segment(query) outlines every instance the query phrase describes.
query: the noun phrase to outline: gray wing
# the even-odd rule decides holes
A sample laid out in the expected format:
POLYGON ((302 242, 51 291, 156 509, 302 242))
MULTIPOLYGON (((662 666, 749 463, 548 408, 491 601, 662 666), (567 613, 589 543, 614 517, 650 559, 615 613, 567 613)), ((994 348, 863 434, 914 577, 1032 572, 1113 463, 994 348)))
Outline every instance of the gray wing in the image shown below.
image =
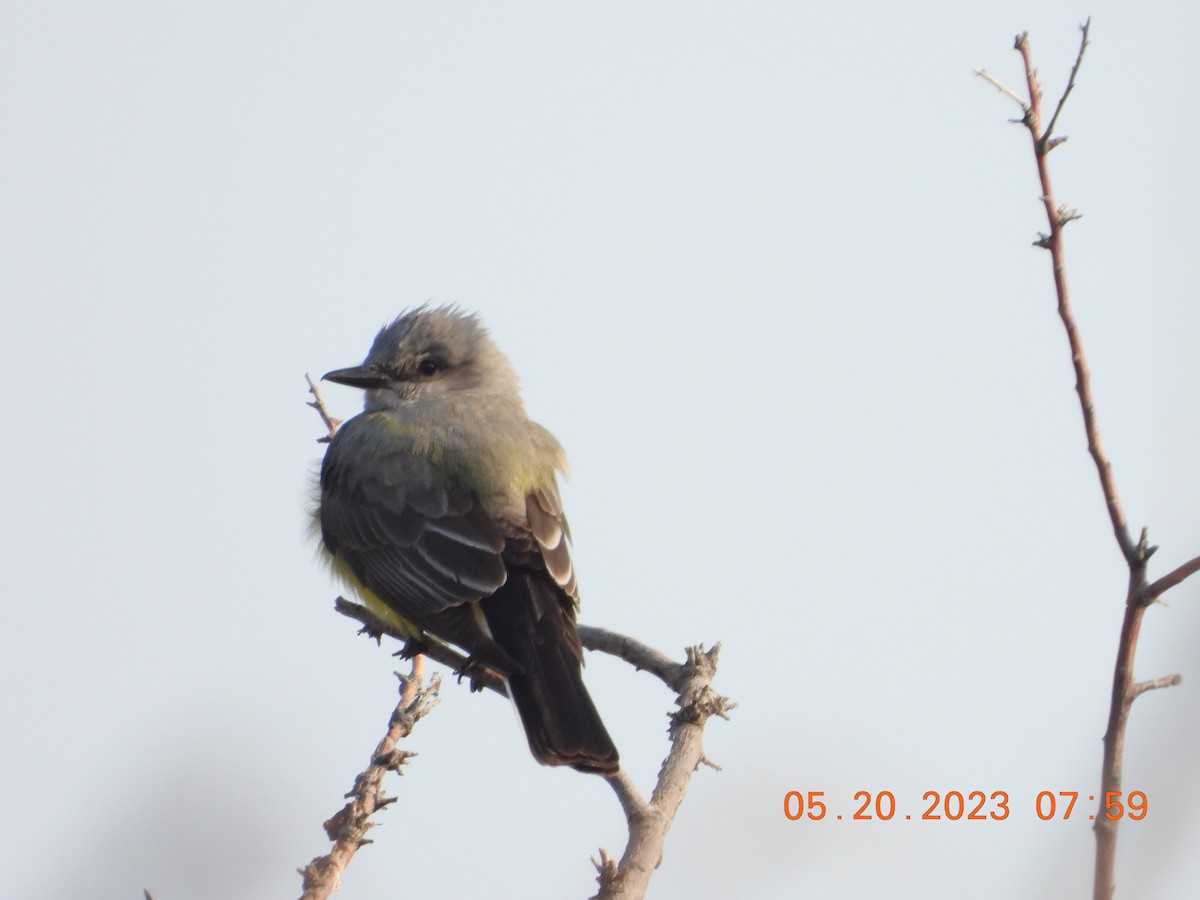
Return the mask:
POLYGON ((321 471, 320 523, 325 547, 348 565, 363 583, 399 613, 426 627, 448 610, 490 595, 505 583, 507 572, 502 556, 506 541, 500 525, 487 515, 471 491, 452 484, 426 456, 411 453, 411 445, 384 415, 367 413, 344 423, 329 447, 321 471))
POLYGON ((526 498, 526 515, 530 530, 537 543, 537 547, 545 570, 557 584, 577 605, 579 597, 577 584, 570 553, 570 533, 556 486, 551 484, 545 488, 534 491, 526 498))

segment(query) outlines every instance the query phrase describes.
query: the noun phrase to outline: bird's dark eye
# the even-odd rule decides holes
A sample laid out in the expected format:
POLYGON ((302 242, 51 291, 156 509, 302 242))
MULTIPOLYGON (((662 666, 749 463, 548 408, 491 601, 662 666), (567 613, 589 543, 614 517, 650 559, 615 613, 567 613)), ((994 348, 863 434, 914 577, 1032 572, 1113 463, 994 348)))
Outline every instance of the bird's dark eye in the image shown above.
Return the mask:
POLYGON ((419 362, 418 369, 419 374, 425 377, 430 377, 436 374, 442 368, 437 361, 430 359, 426 359, 419 362))

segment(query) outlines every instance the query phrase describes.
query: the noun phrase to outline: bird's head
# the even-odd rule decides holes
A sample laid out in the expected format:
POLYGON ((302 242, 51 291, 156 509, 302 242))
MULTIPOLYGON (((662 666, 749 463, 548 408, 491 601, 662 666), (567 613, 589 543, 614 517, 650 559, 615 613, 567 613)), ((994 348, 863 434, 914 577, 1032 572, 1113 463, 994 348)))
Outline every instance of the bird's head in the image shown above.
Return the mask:
POLYGON ((454 306, 432 308, 424 305, 402 314, 381 329, 362 365, 327 372, 322 379, 367 390, 366 407, 368 411, 390 408, 409 401, 452 396, 466 391, 512 398, 519 403, 516 378, 510 365, 477 317, 454 306))

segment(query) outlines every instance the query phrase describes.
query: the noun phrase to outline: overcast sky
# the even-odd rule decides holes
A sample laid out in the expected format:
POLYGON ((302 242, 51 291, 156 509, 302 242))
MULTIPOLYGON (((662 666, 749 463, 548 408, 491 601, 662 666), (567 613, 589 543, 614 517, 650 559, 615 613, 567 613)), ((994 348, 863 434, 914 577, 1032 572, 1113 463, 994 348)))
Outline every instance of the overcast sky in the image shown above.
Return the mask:
MULTIPOLYGON (((971 69, 1021 81, 1013 34, 1027 29, 1050 96, 1061 90, 1088 13, 1094 36, 1052 160, 1058 199, 1084 215, 1067 230, 1069 274, 1105 439, 1132 528, 1150 527, 1155 577, 1200 552, 1197 170, 1200 6, 1165 2, 1042 3, 481 4, 110 3, 8 4, 0 14, 0 278, 5 422, 0 654, 0 855, 9 896, 33 898, 261 898, 299 895, 298 868, 329 848, 322 829, 380 737, 395 699, 394 659, 331 610, 336 592, 305 534, 311 478, 322 452, 303 377, 359 362, 381 323, 428 299, 478 310, 521 376, 529 413, 559 436, 573 462, 566 492, 586 622, 626 632, 677 656, 688 643, 724 643, 717 688, 740 704, 730 720, 709 723, 706 750, 724 771, 699 770, 669 838, 652 897, 1090 897, 1093 840, 1083 800, 1069 821, 1040 822, 1033 808, 1039 791, 1095 793, 1126 579, 1087 451, 1046 254, 1029 245, 1045 226, 1027 133, 1006 121, 1019 111, 971 69), (928 790, 1010 794, 1006 822, 919 821, 928 790), (859 791, 891 791, 910 821, 850 822, 859 791), (788 822, 782 797, 817 790, 844 821, 788 822)), ((537 766, 506 703, 447 681, 442 702, 409 743, 419 754, 344 880, 339 897, 586 897, 594 887, 590 854, 624 847, 621 809, 602 780, 537 766)), ((1174 899, 1200 892, 1195 798, 1200 787, 1200 578, 1146 614, 1136 677, 1182 673, 1182 686, 1137 700, 1126 746, 1125 788, 1148 794, 1149 816, 1121 826, 1117 896, 1174 899)), ((633 777, 648 792, 663 754, 671 697, 650 677, 593 655, 585 675, 633 777)), ((325 395, 336 416, 358 411, 359 393, 331 385, 325 395)))

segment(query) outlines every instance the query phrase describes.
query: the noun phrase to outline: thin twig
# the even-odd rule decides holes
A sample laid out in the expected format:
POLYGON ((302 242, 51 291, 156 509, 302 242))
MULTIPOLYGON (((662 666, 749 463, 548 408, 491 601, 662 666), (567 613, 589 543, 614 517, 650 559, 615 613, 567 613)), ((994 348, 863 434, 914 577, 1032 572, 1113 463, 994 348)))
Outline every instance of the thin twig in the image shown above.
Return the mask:
POLYGON ((1134 698, 1148 691, 1155 690, 1178 685, 1182 683, 1182 676, 1178 674, 1173 674, 1153 680, 1135 683, 1131 689, 1131 698, 1134 698))
POLYGON ((307 373, 305 377, 314 400, 307 403, 308 406, 316 410, 320 416, 327 429, 327 434, 318 439, 318 443, 328 443, 332 438, 342 423, 342 420, 331 417, 328 413, 321 395, 318 386, 307 373))
POLYGON ((413 659, 410 676, 397 675, 401 683, 401 697, 390 718, 388 730, 372 755, 370 766, 356 777, 354 786, 347 796, 350 801, 324 824, 327 835, 334 842, 329 854, 315 859, 300 871, 303 877, 303 892, 301 900, 326 900, 339 886, 342 872, 359 848, 372 842, 365 836, 373 824, 370 819, 374 812, 390 804, 395 799, 386 797, 382 790, 382 781, 387 772, 392 771, 402 774, 402 765, 417 754, 397 749, 398 742, 409 735, 416 723, 437 705, 440 680, 436 674, 426 686, 423 682, 423 660, 418 656, 413 659))
POLYGON ((1158 579, 1143 589, 1141 597, 1143 603, 1148 604, 1152 602, 1169 589, 1181 583, 1192 575, 1200 571, 1200 555, 1185 563, 1166 575, 1158 579))
POLYGON ((1069 76, 1068 82, 1052 116, 1050 121, 1040 139, 1043 153, 1053 148, 1048 145, 1066 101, 1075 87, 1076 79, 1084 55, 1089 44, 1088 35, 1091 21, 1090 17, 1080 26, 1081 34, 1081 44, 1076 59, 1069 76))
POLYGON ((1026 103, 1015 91, 1002 81, 989 73, 985 69, 973 69, 975 75, 982 78, 990 83, 1002 93, 1006 95, 1016 102, 1023 112, 1027 112, 1028 108, 1026 103))

